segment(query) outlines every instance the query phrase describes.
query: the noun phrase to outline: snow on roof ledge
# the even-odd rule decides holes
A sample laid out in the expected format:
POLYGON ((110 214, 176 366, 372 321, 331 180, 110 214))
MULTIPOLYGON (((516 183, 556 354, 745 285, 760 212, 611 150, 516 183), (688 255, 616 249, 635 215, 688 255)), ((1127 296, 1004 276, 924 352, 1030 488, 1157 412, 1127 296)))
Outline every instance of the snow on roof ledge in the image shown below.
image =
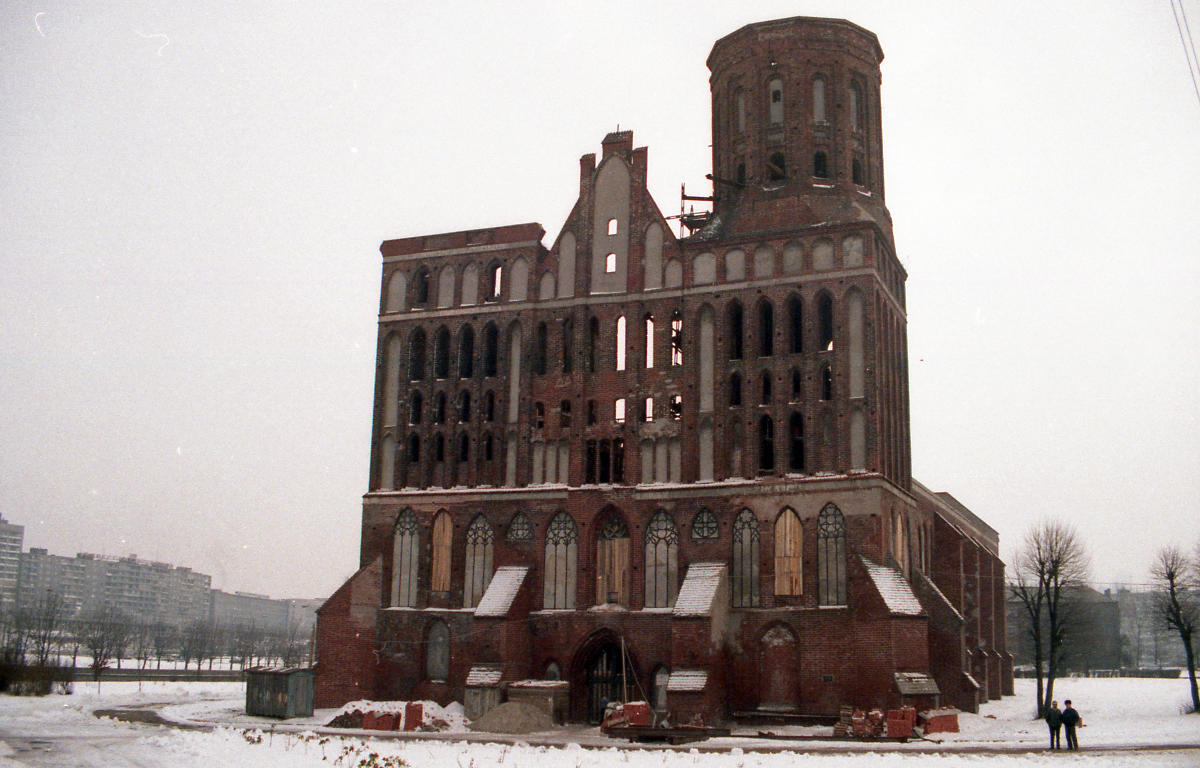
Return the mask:
POLYGON ((923 608, 908 583, 900 572, 894 569, 876 564, 864 557, 859 558, 868 572, 874 586, 889 610, 894 615, 902 615, 917 616, 924 614, 923 608))
POLYGON ((708 676, 708 671, 700 669, 682 669, 671 672, 668 680, 667 687, 668 692, 698 692, 703 690, 707 684, 708 676))
POLYGON ((683 583, 679 590, 674 609, 674 616, 710 616, 718 588, 726 567, 724 563, 709 562, 690 565, 683 583))
POLYGON ((503 566, 496 570, 483 596, 475 609, 475 617, 503 617, 507 615, 518 592, 529 570, 527 566, 503 566))
POLYGON ((473 665, 470 669, 466 679, 465 686, 470 687, 475 687, 494 686, 500 683, 502 676, 502 666, 498 664, 481 663, 473 665))

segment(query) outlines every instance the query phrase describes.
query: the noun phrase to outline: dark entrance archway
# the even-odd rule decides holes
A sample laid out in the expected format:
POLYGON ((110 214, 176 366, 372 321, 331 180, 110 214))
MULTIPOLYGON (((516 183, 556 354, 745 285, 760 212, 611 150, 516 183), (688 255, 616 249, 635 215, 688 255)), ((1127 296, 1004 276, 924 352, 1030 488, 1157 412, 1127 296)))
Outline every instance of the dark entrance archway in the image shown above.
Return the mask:
POLYGON ((624 697, 622 682, 621 648, 617 643, 609 641, 595 648, 586 662, 585 671, 585 681, 587 696, 587 719, 589 723, 596 724, 602 720, 606 704, 611 701, 622 701, 624 697))

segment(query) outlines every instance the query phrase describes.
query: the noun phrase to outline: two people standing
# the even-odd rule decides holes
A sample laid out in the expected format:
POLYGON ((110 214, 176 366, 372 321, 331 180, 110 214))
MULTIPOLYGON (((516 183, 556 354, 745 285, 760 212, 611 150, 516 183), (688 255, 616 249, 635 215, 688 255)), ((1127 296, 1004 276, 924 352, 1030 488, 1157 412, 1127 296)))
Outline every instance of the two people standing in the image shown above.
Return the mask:
POLYGON ((1082 720, 1077 710, 1073 709, 1071 700, 1065 700, 1065 709, 1059 710, 1057 701, 1052 701, 1051 706, 1046 710, 1045 717, 1049 730, 1050 740, 1050 749, 1060 749, 1060 729, 1066 727, 1067 750, 1078 750, 1076 728, 1082 726, 1082 720))

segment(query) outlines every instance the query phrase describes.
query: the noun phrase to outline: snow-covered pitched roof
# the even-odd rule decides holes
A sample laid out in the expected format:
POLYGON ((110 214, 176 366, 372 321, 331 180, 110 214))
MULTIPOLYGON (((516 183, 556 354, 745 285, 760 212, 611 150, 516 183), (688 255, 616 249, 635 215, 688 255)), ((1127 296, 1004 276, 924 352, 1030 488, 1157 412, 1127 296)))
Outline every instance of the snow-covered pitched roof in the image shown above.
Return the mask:
POLYGON ((502 617, 506 616, 529 570, 527 566, 503 566, 496 570, 486 591, 475 609, 475 616, 480 617, 502 617))
POLYGON ((500 683, 502 676, 502 666, 498 664, 475 664, 470 669, 467 676, 465 685, 468 687, 477 686, 494 686, 500 683))
POLYGON ((894 677, 897 688, 901 695, 937 695, 941 693, 935 680, 929 674, 917 672, 895 672, 894 677))
POLYGON ((910 586, 899 571, 891 568, 875 564, 863 556, 861 560, 869 575, 875 587, 891 613, 895 615, 922 615, 924 611, 910 586))
POLYGON ((958 620, 965 621, 964 617, 953 604, 945 595, 931 578, 923 574, 918 573, 918 577, 926 586, 958 620))
POLYGON ((708 671, 700 669, 682 669, 671 672, 667 685, 668 692, 699 692, 705 688, 708 678, 708 671))
POLYGON ((718 588, 726 567, 724 563, 709 562, 691 564, 678 593, 674 609, 674 616, 709 616, 718 588))

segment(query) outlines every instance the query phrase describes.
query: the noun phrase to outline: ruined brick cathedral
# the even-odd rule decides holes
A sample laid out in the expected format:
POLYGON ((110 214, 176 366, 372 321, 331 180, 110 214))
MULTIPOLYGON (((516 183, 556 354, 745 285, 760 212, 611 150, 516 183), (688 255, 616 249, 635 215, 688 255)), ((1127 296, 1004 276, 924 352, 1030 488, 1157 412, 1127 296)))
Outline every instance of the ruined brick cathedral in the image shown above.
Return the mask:
POLYGON ((946 493, 934 493, 911 478, 904 268, 897 256, 885 196, 880 107, 880 45, 874 34, 846 21, 800 17, 748 25, 716 42, 708 59, 712 97, 712 211, 683 217, 678 238, 647 190, 648 155, 626 130, 604 136, 601 154, 581 157, 578 201, 548 249, 537 222, 384 241, 370 483, 362 505, 360 568, 318 611, 317 707, 363 698, 463 700, 476 715, 503 699, 543 692, 571 720, 595 722, 605 700, 642 698, 682 719, 699 713, 711 722, 761 714, 832 714, 842 706, 950 705, 969 710, 1011 691, 1011 660, 1005 648, 1004 575, 996 532, 946 493))

